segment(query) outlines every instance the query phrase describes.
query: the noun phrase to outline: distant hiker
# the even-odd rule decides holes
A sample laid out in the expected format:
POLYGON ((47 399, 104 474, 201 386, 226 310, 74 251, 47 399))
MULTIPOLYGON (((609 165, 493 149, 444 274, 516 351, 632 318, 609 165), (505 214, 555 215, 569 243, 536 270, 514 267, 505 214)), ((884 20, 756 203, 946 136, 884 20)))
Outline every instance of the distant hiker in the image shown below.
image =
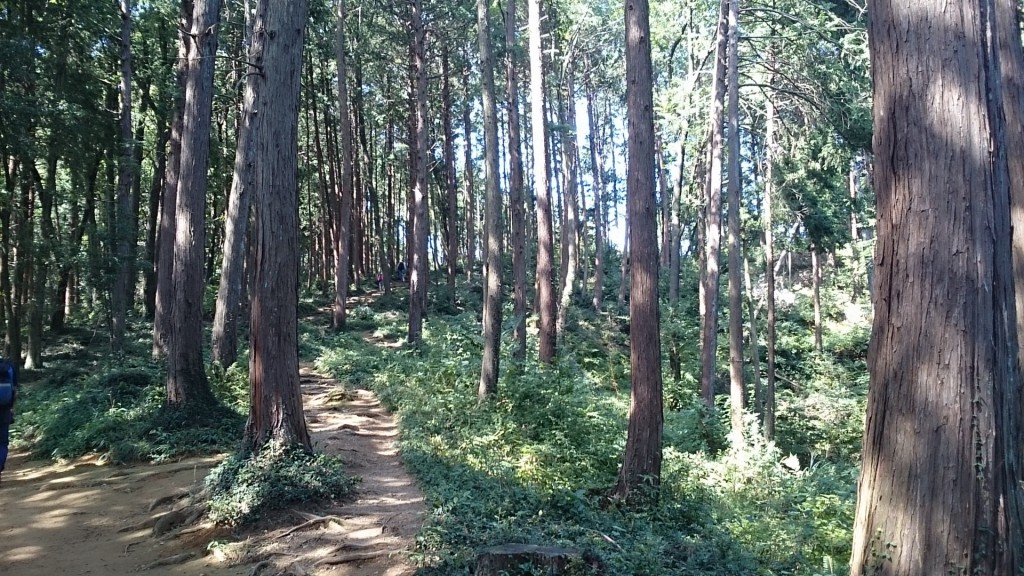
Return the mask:
POLYGON ((15 364, 0 357, 0 477, 3 472, 8 453, 9 437, 9 429, 14 420, 14 406, 16 398, 17 378, 17 369, 15 364))
POLYGON ((397 266, 396 271, 398 278, 400 282, 406 282, 406 267, 404 261, 400 261, 397 266))
POLYGON ((376 277, 376 280, 378 291, 383 291, 384 287, 384 277, 382 273, 380 272, 379 271, 376 277))

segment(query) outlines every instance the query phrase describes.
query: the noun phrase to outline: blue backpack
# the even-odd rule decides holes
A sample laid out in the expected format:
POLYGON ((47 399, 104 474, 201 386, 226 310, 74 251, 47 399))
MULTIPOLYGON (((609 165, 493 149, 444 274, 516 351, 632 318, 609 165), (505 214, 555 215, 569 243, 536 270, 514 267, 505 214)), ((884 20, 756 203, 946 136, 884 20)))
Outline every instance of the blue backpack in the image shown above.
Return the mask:
POLYGON ((10 409, 14 404, 16 394, 15 389, 17 384, 16 379, 16 368, 13 363, 6 360, 0 359, 0 410, 10 409))

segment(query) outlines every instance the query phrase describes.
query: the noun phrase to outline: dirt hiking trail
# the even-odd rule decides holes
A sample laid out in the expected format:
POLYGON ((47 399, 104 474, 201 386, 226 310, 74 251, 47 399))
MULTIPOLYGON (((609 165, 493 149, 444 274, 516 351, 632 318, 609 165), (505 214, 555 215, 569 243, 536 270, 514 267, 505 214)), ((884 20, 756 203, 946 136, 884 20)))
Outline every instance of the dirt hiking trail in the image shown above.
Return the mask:
MULTIPOLYGON (((197 487, 220 457, 192 458, 160 465, 112 466, 91 457, 67 465, 28 460, 24 454, 12 453, 0 485, 0 576, 116 575, 137 573, 150 575, 229 576, 283 575, 405 576, 415 572, 407 558, 424 513, 423 496, 412 477, 403 469, 397 449, 398 429, 394 419, 368 390, 346 390, 338 382, 322 377, 303 366, 301 377, 307 421, 316 449, 343 457, 349 473, 362 478, 354 499, 345 502, 296 506, 257 526, 238 532, 201 523, 154 536, 153 519, 185 505, 185 499, 174 499, 197 487)), ((156 531, 163 532, 167 527, 158 522, 156 531)))

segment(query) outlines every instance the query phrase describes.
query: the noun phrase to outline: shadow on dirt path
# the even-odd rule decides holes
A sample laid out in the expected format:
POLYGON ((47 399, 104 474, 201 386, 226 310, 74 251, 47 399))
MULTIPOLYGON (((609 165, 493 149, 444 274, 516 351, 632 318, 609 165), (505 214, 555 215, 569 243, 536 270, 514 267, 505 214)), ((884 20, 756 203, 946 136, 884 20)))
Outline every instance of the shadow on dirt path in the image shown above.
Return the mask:
POLYGON ((407 559, 424 514, 423 495, 402 464, 397 450, 398 426, 369 390, 345 390, 343 385, 302 368, 301 373, 306 415, 316 449, 343 457, 349 473, 362 478, 352 501, 294 508, 277 516, 269 524, 238 533, 203 524, 153 538, 152 518, 168 511, 173 502, 150 509, 157 500, 197 488, 220 457, 193 458, 165 464, 123 467, 107 465, 93 458, 66 465, 29 461, 24 454, 12 454, 0 487, 0 576, 118 575, 139 572, 151 575, 234 576, 276 575, 403 576, 415 571, 407 559))

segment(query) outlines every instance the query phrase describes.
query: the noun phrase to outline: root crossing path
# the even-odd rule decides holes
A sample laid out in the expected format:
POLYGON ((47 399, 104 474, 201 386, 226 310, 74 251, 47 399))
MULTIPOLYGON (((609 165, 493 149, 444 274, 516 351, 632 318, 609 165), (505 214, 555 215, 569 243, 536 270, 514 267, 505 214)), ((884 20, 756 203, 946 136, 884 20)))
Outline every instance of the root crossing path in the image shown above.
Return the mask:
POLYGON ((397 448, 398 429, 393 417, 383 409, 371 391, 351 390, 304 367, 301 372, 307 421, 317 450, 342 456, 349 473, 362 478, 353 501, 294 508, 242 533, 202 524, 177 528, 154 538, 153 520, 184 504, 183 495, 197 487, 219 457, 193 458, 159 465, 111 466, 92 458, 65 465, 29 461, 24 454, 12 454, 0 486, 0 576, 122 575, 136 572, 150 575, 227 576, 285 575, 404 576, 415 572, 407 556, 424 515, 423 494, 401 463, 397 448))

